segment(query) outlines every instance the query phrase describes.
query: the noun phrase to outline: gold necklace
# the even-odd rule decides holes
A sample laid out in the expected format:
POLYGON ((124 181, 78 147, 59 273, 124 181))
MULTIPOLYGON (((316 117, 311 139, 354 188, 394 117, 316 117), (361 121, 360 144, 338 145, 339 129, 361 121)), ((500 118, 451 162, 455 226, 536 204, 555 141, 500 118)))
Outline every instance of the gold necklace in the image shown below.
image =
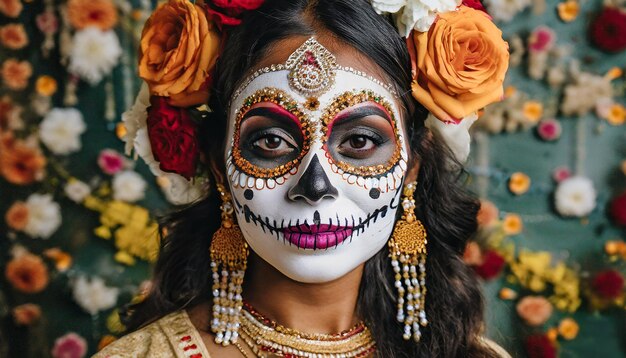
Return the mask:
POLYGON ((317 357, 340 358, 361 358, 370 355, 376 348, 374 340, 369 330, 362 321, 349 330, 336 334, 309 334, 285 327, 273 321, 266 318, 245 302, 241 317, 241 327, 240 336, 257 357, 266 357, 270 355, 289 358, 310 358, 317 357))
MULTIPOLYGON (((244 349, 239 343, 238 341, 234 341, 234 344, 236 347, 244 357, 245 358, 250 358, 247 353, 244 349)), ((246 344, 247 346, 247 343, 246 344)))

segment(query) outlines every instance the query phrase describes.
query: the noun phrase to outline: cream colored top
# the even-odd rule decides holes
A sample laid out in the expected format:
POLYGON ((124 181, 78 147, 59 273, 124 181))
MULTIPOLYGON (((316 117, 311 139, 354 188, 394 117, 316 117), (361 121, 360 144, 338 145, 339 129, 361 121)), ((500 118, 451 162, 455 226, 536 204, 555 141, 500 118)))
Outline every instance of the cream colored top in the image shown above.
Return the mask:
POLYGON ((170 314, 146 326, 115 341, 93 356, 95 358, 149 357, 154 358, 176 357, 195 358, 211 358, 197 330, 190 320, 186 310, 181 310, 170 314))
MULTIPOLYGON (((146 326, 115 341, 93 356, 93 358, 125 358, 130 357, 137 358, 141 357, 160 358, 170 357, 185 358, 211 358, 197 330, 190 320, 186 310, 181 310, 170 314, 146 326)), ((491 340, 483 338, 483 342, 498 353, 503 358, 512 358, 509 354, 501 347, 491 340)))

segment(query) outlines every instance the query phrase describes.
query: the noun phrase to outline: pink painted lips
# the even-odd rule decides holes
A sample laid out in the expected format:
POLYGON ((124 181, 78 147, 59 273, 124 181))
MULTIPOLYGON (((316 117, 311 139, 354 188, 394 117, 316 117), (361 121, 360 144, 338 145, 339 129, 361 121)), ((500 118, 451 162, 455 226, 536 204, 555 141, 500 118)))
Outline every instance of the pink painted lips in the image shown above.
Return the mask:
POLYGON ((286 239, 292 244, 303 249, 326 249, 338 245, 351 235, 353 230, 352 227, 339 226, 326 224, 321 224, 319 225, 308 225, 290 226, 283 229, 283 233, 286 239))

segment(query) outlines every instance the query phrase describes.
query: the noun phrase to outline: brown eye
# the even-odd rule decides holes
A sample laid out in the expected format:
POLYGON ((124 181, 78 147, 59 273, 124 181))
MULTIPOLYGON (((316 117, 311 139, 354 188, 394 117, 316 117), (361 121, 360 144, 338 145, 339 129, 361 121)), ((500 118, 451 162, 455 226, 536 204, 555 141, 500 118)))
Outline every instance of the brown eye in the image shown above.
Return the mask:
POLYGON ((352 136, 349 141, 351 147, 356 149, 360 149, 364 148, 367 144, 368 140, 368 138, 364 136, 352 136))
POLYGON ((281 130, 274 128, 258 133, 252 140, 250 148, 257 156, 264 158, 275 158, 288 155, 298 151, 298 145, 289 134, 281 130))
POLYGON ((280 137, 271 135, 265 138, 265 146, 269 149, 275 149, 279 147, 282 141, 282 140, 280 137))

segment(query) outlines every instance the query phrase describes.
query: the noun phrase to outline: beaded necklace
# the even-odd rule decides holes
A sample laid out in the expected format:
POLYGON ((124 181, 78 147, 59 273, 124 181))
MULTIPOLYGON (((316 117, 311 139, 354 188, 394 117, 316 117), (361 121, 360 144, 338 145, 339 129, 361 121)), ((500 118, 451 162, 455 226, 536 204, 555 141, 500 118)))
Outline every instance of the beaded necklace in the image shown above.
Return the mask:
POLYGON ((265 317, 244 301, 242 313, 240 337, 256 356, 265 358, 271 355, 289 358, 361 358, 366 357, 375 351, 376 347, 374 340, 368 328, 362 321, 350 329, 336 334, 311 334, 285 327, 265 317))

